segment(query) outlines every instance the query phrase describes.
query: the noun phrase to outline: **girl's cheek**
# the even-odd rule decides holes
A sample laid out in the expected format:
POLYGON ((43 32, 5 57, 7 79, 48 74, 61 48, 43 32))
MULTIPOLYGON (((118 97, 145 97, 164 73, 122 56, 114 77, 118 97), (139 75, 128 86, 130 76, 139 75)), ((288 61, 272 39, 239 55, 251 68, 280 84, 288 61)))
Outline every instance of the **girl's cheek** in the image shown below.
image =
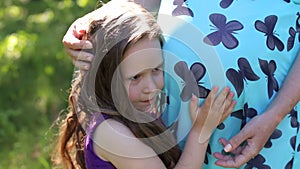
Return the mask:
POLYGON ((159 77, 159 88, 162 89, 164 85, 164 73, 163 72, 159 75, 158 79, 159 77))

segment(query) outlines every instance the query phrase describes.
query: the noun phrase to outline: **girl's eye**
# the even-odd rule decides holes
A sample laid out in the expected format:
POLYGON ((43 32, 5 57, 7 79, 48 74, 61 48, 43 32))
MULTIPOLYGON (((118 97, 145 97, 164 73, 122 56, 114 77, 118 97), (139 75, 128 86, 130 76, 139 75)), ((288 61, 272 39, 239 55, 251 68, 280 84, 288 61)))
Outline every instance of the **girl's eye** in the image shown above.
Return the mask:
POLYGON ((155 68, 151 71, 155 72, 159 71, 163 71, 162 68, 155 68))
POLYGON ((161 68, 155 68, 151 71, 154 73, 159 73, 163 71, 163 69, 161 68))
POLYGON ((153 69, 154 73, 156 71, 160 71, 160 69, 158 68, 153 69))
POLYGON ((130 80, 134 81, 139 79, 140 77, 140 75, 136 75, 132 77, 131 76, 130 80))

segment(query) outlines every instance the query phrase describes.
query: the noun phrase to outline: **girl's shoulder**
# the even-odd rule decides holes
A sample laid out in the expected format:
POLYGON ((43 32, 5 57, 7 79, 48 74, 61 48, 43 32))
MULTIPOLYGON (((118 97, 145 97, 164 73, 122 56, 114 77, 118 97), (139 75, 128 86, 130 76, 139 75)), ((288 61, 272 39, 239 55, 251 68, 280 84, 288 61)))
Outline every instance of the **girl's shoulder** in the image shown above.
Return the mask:
POLYGON ((152 149, 137 138, 135 136, 129 128, 125 125, 120 122, 110 118, 105 120, 96 127, 93 135, 94 149, 97 154, 103 159, 109 161, 113 161, 117 157, 133 158, 145 156, 146 157, 152 156, 156 156, 155 152, 152 149), (127 151, 129 150, 140 150, 138 151, 127 151))
POLYGON ((128 137, 135 138, 134 134, 131 131, 127 126, 120 122, 111 118, 107 119, 102 122, 96 127, 94 135, 94 139, 97 140, 98 137, 101 140, 103 140, 103 138, 114 137, 128 137), (100 136, 102 137, 99 137, 100 136))

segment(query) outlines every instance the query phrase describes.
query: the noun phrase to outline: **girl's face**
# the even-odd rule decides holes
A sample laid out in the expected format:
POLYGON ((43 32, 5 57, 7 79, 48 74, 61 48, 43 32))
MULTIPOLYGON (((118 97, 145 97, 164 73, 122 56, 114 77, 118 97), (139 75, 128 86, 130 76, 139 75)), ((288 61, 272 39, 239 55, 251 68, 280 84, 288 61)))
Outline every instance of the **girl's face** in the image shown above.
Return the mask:
POLYGON ((150 40, 145 38, 140 40, 135 44, 131 45, 125 52, 124 59, 120 65, 122 75, 129 99, 134 107, 135 108, 140 111, 146 112, 152 111, 153 108, 156 108, 157 96, 161 91, 164 85, 163 64, 163 60, 161 46, 159 39, 150 40))

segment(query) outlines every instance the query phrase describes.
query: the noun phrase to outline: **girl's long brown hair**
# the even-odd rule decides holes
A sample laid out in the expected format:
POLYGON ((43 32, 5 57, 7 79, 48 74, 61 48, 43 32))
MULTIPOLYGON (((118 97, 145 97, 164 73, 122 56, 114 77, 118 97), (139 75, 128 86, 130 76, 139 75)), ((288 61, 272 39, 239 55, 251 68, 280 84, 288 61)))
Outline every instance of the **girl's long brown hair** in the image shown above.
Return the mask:
POLYGON ((180 151, 177 145, 174 137, 162 123, 158 120, 154 120, 145 113, 136 112, 131 106, 118 71, 118 67, 123 59, 123 55, 128 47, 143 38, 154 39, 159 39, 162 43, 161 31, 154 17, 140 6, 132 2, 116 1, 112 0, 89 15, 88 23, 89 27, 86 38, 92 42, 94 47, 92 51, 95 57, 92 63, 90 70, 86 72, 77 71, 72 82, 69 98, 69 111, 65 119, 62 120, 57 145, 52 157, 55 165, 63 164, 69 169, 78 168, 85 169, 84 152, 84 143, 86 136, 86 129, 89 125, 88 120, 94 112, 100 112, 109 116, 127 126, 133 133, 138 138, 153 149, 168 168, 173 168, 178 160, 180 155, 180 151), (141 119, 151 122, 144 123, 140 123, 141 119), (161 134, 164 133, 161 137, 153 137, 161 134), (137 119, 129 119, 126 117, 132 117, 137 119))

